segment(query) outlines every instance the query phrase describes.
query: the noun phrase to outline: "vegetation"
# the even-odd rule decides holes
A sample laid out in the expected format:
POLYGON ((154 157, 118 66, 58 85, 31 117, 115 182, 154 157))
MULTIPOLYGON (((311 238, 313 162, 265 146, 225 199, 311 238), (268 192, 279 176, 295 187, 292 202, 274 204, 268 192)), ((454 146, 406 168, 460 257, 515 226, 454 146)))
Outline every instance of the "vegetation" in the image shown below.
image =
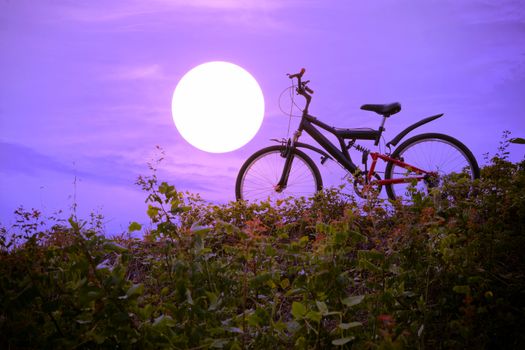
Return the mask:
MULTIPOLYGON (((525 317, 525 261, 521 250, 525 245, 525 161, 517 164, 507 161, 503 151, 482 169, 482 179, 472 184, 459 178, 450 180, 430 197, 415 193, 412 205, 371 200, 360 204, 337 190, 325 191, 312 200, 286 200, 271 207, 267 202, 257 205, 233 202, 226 205, 210 205, 194 195, 178 192, 175 187, 158 180, 155 174, 137 181, 147 193, 148 213, 153 225, 140 240, 124 236, 111 239, 103 237, 99 217, 85 222, 72 216, 67 222, 58 220, 52 228, 43 229, 41 215, 36 211, 17 210, 19 221, 14 229, 1 228, 0 241, 0 347, 4 349, 56 348, 207 349, 325 349, 329 348, 364 349, 442 349, 525 348, 524 321, 525 317)), ((140 224, 132 223, 129 231, 142 230, 140 224)))

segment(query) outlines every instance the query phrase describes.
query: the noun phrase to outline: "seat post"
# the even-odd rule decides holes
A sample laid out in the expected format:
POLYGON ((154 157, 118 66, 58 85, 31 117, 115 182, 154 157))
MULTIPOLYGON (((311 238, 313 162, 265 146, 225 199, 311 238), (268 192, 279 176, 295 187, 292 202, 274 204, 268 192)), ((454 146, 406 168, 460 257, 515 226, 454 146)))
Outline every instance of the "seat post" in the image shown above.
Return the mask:
POLYGON ((384 114, 383 117, 381 124, 378 130, 379 132, 379 133, 375 141, 375 145, 377 146, 381 137, 382 133, 382 132, 386 130, 384 127, 386 120, 390 115, 386 114, 384 114))

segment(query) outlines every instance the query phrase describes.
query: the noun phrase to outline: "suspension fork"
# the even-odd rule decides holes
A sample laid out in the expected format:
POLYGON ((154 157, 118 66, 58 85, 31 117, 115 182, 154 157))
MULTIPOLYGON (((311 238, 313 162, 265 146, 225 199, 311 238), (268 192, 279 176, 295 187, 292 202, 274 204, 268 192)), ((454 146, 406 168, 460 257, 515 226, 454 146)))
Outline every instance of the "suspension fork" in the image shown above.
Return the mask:
POLYGON ((275 191, 280 193, 286 188, 294 156, 295 144, 301 135, 302 131, 300 130, 296 130, 292 138, 288 141, 284 150, 281 155, 286 158, 282 173, 279 181, 275 187, 275 191))

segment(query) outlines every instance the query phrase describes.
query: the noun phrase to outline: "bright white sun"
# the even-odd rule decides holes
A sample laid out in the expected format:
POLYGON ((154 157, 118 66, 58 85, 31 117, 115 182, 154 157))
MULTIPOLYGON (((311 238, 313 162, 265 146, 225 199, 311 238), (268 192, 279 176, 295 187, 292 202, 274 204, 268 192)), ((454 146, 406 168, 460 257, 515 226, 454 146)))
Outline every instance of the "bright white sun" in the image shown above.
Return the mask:
POLYGON ((172 101, 172 114, 175 125, 184 139, 195 147, 201 150, 214 153, 221 153, 235 150, 243 146, 253 138, 261 126, 264 113, 264 100, 262 92, 257 82, 250 73, 238 66, 227 62, 208 62, 193 68, 184 75, 175 88, 172 101))

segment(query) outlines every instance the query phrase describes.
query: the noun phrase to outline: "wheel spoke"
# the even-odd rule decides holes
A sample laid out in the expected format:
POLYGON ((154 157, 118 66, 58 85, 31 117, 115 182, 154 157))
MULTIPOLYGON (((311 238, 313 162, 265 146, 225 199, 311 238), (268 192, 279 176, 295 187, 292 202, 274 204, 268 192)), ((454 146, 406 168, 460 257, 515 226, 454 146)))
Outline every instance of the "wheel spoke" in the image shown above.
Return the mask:
MULTIPOLYGON (((457 140, 445 135, 437 134, 423 134, 412 138, 404 143, 395 151, 393 155, 408 164, 426 171, 436 173, 438 177, 437 182, 421 180, 416 182, 416 184, 408 183, 392 184, 386 186, 390 198, 400 198, 409 202, 411 198, 411 192, 417 191, 428 194, 429 188, 441 185, 444 178, 452 174, 458 174, 465 173, 465 175, 472 179, 478 176, 478 168, 477 163, 469 150, 457 140)), ((385 178, 390 179, 398 179, 414 177, 415 173, 408 170, 400 166, 390 163, 387 167, 385 178)))
POLYGON ((256 201, 265 200, 269 197, 271 200, 282 199, 291 196, 297 197, 302 196, 311 196, 320 188, 321 182, 319 172, 313 163, 304 153, 297 151, 294 156, 288 178, 287 186, 279 192, 275 190, 282 175, 286 158, 281 156, 282 147, 277 146, 273 146, 262 150, 250 157, 239 173, 236 187, 237 197, 251 201, 256 201))

